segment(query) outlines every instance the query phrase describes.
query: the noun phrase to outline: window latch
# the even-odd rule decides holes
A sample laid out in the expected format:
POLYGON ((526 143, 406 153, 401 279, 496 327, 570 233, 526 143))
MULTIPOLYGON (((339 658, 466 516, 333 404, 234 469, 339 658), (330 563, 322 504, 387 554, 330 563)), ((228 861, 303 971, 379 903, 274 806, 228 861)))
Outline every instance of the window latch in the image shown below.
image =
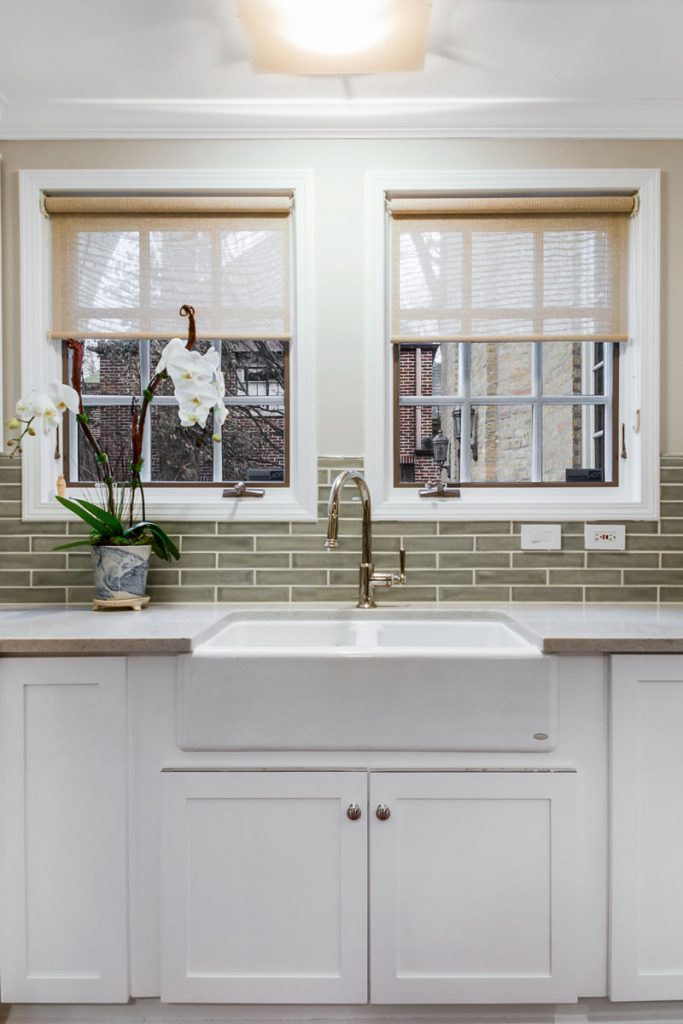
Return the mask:
POLYGON ((244 481, 237 481, 235 484, 223 490, 223 498, 263 498, 265 495, 265 489, 261 488, 256 488, 248 486, 244 481))
POLYGON ((449 485, 443 481, 437 481, 432 483, 418 492, 420 498, 460 498, 461 494, 460 489, 449 485))

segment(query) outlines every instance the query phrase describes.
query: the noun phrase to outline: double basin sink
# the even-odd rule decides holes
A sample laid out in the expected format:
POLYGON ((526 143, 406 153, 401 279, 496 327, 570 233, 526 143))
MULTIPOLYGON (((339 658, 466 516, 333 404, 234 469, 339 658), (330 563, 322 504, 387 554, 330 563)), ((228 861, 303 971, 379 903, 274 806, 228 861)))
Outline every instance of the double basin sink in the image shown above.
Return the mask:
POLYGON ((178 699, 177 740, 182 750, 335 750, 546 751, 557 744, 558 689, 555 657, 543 655, 535 642, 502 614, 417 613, 407 609, 362 611, 258 611, 230 613, 213 634, 191 654, 178 657, 178 699))

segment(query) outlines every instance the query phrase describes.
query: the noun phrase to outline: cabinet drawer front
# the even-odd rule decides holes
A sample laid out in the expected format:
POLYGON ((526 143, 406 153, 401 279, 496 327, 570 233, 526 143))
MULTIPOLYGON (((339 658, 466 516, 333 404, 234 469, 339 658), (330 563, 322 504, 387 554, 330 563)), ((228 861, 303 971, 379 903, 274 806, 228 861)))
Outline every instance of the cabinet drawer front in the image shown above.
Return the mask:
POLYGON ((378 773, 371 775, 371 998, 374 1003, 564 1002, 576 1000, 575 849, 575 773, 464 773, 378 773))
POLYGON ((162 999, 167 1002, 350 1003, 367 1001, 367 776, 362 772, 166 772, 163 781, 162 914, 162 999))

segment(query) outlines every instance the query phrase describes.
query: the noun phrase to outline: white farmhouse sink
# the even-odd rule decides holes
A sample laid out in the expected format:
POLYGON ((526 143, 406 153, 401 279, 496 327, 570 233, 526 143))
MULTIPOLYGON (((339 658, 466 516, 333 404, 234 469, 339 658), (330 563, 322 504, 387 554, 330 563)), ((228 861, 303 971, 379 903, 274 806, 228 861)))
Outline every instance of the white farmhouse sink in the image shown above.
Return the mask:
POLYGON ((404 620, 368 617, 367 612, 363 618, 334 619, 330 618, 269 617, 233 620, 203 646, 202 651, 226 651, 283 648, 333 648, 348 654, 380 648, 390 648, 431 650, 441 648, 459 650, 484 651, 489 655, 502 652, 533 650, 533 646, 509 625, 501 621, 470 618, 435 619, 431 618, 404 620))
POLYGON ((182 750, 377 750, 548 751, 557 744, 557 686, 555 658, 545 655, 504 616, 436 612, 416 618, 411 610, 379 610, 372 612, 262 612, 232 613, 217 633, 190 655, 178 657, 177 741, 182 750))

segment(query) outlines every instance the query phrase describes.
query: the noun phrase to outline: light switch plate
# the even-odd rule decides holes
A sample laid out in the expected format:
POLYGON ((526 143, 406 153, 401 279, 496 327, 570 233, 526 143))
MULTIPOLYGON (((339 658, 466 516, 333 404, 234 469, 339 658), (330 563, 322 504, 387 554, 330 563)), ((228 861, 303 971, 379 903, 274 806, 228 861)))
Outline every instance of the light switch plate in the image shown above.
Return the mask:
POLYGON ((562 545, 561 524, 522 524, 521 529, 521 550, 560 550, 562 545))
POLYGON ((585 550, 616 550, 623 551, 625 547, 625 525, 597 524, 585 524, 585 550))

